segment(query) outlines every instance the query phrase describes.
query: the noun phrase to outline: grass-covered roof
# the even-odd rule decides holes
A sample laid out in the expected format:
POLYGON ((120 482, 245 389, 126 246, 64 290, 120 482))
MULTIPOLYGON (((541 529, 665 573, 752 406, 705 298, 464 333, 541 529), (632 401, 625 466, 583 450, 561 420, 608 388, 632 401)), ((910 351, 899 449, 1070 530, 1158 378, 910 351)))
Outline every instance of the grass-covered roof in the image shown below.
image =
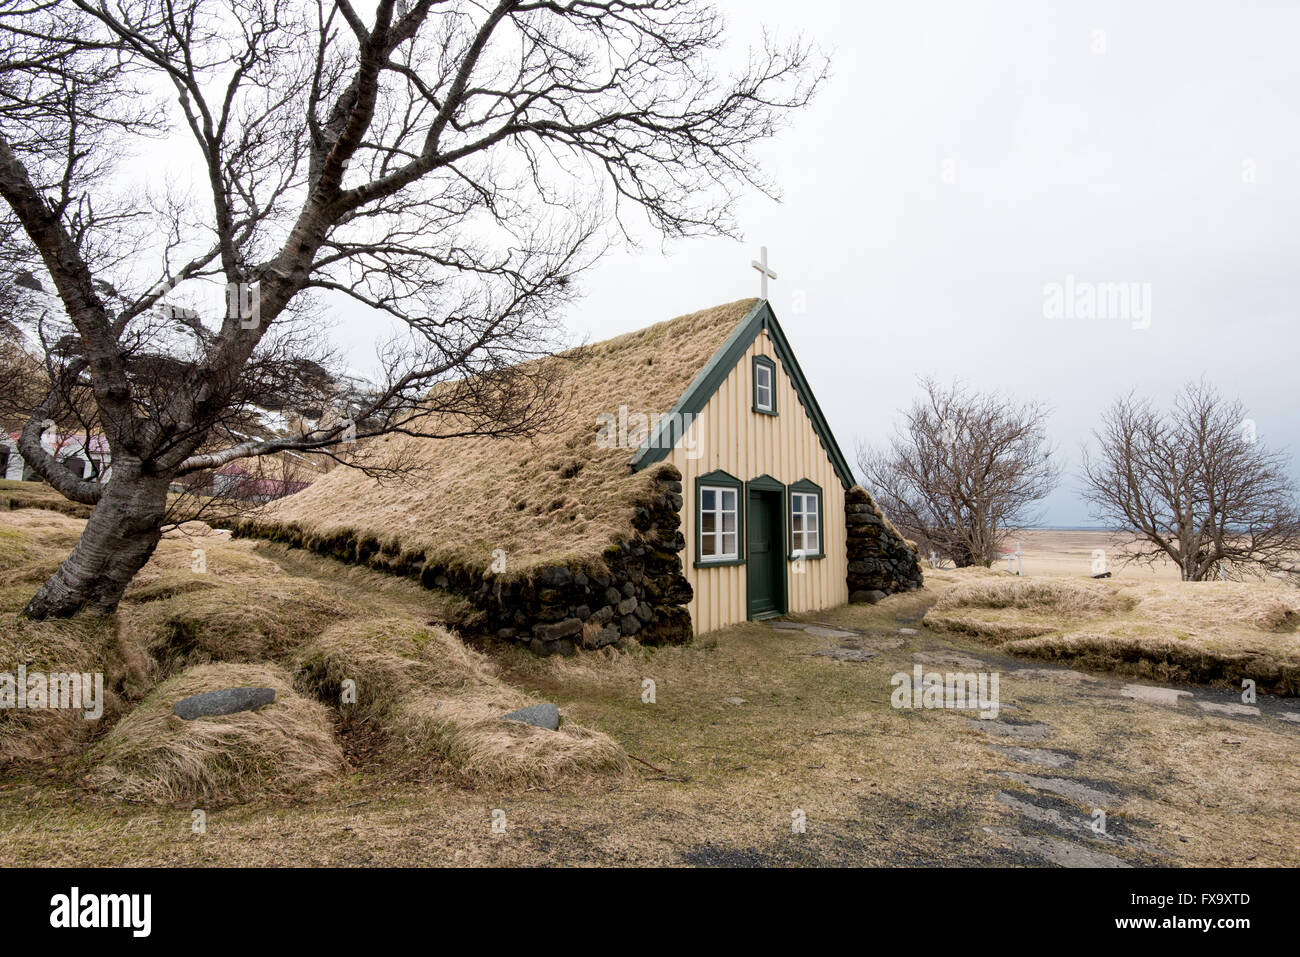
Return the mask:
POLYGON ((393 434, 373 441, 364 453, 377 461, 412 462, 418 467, 405 480, 377 479, 355 469, 339 467, 303 491, 272 504, 259 525, 295 525, 308 535, 376 540, 387 550, 424 554, 428 562, 441 566, 489 568, 496 548, 505 551, 507 579, 559 562, 594 563, 612 542, 628 534, 635 502, 646 495, 654 468, 634 473, 630 464, 635 449, 598 445, 601 413, 667 413, 758 300, 747 299, 687 315, 583 348, 578 359, 567 368, 566 403, 550 428, 527 439, 476 437, 432 440, 393 434))

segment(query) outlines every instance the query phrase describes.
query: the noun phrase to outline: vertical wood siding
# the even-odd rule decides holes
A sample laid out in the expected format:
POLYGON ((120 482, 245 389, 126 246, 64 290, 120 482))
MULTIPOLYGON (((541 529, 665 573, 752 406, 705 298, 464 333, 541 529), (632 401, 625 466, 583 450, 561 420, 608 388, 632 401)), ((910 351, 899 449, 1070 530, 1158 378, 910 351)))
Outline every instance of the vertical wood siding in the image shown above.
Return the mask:
MULTIPOLYGON (((688 607, 696 635, 747 620, 746 565, 696 569, 696 477, 720 469, 746 482, 765 474, 787 485, 806 478, 823 489, 824 559, 806 560, 804 574, 795 574, 793 564, 787 561, 786 576, 790 612, 805 612, 847 602, 844 489, 764 330, 733 369, 668 458, 682 472, 684 489, 683 530, 687 544, 683 557, 685 573, 696 595, 688 607), (776 362, 777 417, 752 412, 753 357, 762 354, 776 362), (690 458, 685 447, 693 438, 698 457, 690 458)), ((784 518, 788 535, 789 515, 784 518)))

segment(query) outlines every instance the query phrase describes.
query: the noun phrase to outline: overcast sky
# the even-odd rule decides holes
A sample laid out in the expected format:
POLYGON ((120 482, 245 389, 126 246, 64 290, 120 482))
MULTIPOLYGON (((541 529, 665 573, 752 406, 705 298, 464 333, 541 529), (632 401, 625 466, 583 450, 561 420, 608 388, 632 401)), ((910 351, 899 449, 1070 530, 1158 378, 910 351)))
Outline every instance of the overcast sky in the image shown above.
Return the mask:
MULTIPOLYGON (((1300 3, 898 2, 723 0, 733 40, 743 46, 766 28, 785 38, 800 33, 832 53, 834 74, 815 102, 760 153, 784 194, 781 204, 754 195, 738 210, 745 241, 698 240, 613 253, 589 274, 568 323, 574 337, 597 340, 694 310, 758 293, 758 276, 748 265, 765 244, 779 278, 768 295, 844 451, 853 460, 859 441, 882 442, 924 374, 1041 399, 1053 406, 1052 435, 1071 476, 1100 409, 1129 388, 1165 402, 1183 381, 1203 375, 1246 404, 1262 441, 1293 451, 1299 447, 1296 308, 1300 295, 1300 3), (1045 316, 1045 285, 1075 283, 1138 283, 1150 291, 1150 316, 1064 320, 1045 316)), ((1084 525, 1090 520, 1069 479, 1046 504, 1045 524, 1084 525)))

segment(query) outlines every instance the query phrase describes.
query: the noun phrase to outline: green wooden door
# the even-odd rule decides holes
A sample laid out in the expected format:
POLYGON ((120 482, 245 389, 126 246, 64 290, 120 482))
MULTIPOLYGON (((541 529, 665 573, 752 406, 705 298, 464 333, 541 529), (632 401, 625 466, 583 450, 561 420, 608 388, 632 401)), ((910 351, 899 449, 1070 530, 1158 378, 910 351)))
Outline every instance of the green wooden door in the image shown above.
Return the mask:
POLYGON ((765 617, 785 613, 781 514, 779 510, 781 498, 780 493, 751 489, 749 494, 747 520, 747 549, 748 609, 750 618, 765 617))

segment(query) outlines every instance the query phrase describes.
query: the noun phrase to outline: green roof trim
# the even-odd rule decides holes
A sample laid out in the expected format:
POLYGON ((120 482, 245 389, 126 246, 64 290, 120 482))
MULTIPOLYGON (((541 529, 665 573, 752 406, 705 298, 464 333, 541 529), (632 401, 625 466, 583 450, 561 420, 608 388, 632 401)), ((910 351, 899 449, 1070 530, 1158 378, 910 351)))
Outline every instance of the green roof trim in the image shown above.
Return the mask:
POLYGON ((750 311, 695 378, 657 428, 650 434, 632 459, 632 468, 638 471, 666 458, 673 446, 672 423, 682 421, 682 416, 694 416, 699 414, 754 341, 764 330, 768 331, 775 351, 836 473, 846 490, 855 484, 851 468, 836 441, 769 303, 762 299, 750 311))

